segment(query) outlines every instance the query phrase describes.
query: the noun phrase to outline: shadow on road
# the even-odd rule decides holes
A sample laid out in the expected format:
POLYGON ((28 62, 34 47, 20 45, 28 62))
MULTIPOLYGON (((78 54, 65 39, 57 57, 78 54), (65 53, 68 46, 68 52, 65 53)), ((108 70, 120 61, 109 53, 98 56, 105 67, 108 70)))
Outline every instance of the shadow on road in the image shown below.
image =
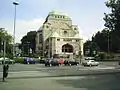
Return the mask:
POLYGON ((78 88, 86 88, 88 90, 120 90, 120 85, 119 87, 120 79, 120 74, 110 74, 108 75, 93 76, 85 76, 85 77, 81 79, 82 78, 74 79, 67 79, 67 76, 66 79, 56 80, 56 82, 65 85, 63 86, 78 88))

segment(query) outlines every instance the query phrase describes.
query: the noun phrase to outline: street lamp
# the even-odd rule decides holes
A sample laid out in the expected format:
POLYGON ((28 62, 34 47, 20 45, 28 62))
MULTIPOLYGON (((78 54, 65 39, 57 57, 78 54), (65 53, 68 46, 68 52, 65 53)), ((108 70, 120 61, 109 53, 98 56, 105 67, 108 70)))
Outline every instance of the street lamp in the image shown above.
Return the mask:
POLYGON ((13 3, 15 6, 14 19, 14 25, 13 38, 13 56, 15 56, 15 32, 16 20, 16 6, 20 4, 17 2, 13 2, 13 3))

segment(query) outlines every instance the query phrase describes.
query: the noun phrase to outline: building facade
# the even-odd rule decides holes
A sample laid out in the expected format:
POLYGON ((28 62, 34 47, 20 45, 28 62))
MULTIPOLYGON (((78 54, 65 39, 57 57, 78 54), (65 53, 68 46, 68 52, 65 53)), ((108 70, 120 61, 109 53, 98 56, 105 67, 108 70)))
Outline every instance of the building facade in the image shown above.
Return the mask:
POLYGON ((45 22, 43 24, 39 29, 37 32, 36 39, 36 53, 40 54, 41 56, 49 58, 59 57, 64 58, 77 58, 81 55, 83 55, 83 40, 84 39, 80 38, 79 34, 79 30, 77 25, 73 25, 72 22, 71 18, 66 14, 64 13, 60 13, 53 11, 51 12, 50 12, 46 18, 45 22))

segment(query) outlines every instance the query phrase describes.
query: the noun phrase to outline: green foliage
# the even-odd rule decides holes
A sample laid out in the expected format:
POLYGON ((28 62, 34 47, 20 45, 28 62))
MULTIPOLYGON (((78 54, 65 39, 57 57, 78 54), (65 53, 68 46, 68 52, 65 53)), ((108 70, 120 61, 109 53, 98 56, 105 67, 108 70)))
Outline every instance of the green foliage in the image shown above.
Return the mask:
POLYGON ((115 54, 116 56, 115 52, 113 55, 113 53, 109 53, 109 54, 105 52, 99 52, 99 53, 95 58, 98 60, 115 60, 115 56, 116 58, 115 54))
MULTIPOLYGON (((92 38, 92 42, 95 42, 99 47, 101 51, 107 52, 108 50, 108 36, 109 32, 108 29, 104 29, 100 32, 99 30, 92 38)), ((110 42, 109 41, 109 43, 110 43, 110 42)))
POLYGON ((3 53, 0 53, 0 58, 3 57, 3 53))
POLYGON ((109 37, 110 35, 111 45, 111 49, 113 52, 117 52, 120 51, 120 0, 109 0, 106 2, 106 6, 111 10, 111 12, 107 14, 105 12, 105 17, 104 18, 105 22, 105 26, 110 30, 110 34, 109 37))
POLYGON ((107 53, 103 52, 99 53, 97 58, 102 59, 106 59, 107 57, 107 53))
POLYGON ((12 60, 15 60, 15 63, 24 63, 24 58, 15 58, 12 60))
POLYGON ((6 53, 11 53, 12 51, 12 45, 11 44, 12 40, 12 36, 9 34, 8 33, 4 28, 0 28, 0 51, 4 50, 3 49, 4 42, 6 39, 6 53))
POLYGON ((105 20, 105 26, 106 28, 101 31, 99 31, 92 37, 92 41, 90 42, 95 42, 99 47, 100 51, 104 52, 108 52, 108 51, 116 53, 120 52, 120 0, 109 0, 105 3, 106 5, 111 11, 110 13, 105 13, 104 22, 105 20))
POLYGON ((84 52, 86 56, 95 56, 99 50, 99 48, 97 44, 95 44, 97 43, 89 40, 85 42, 84 45, 84 52))
POLYGON ((6 57, 12 59, 13 59, 13 55, 11 54, 6 54, 6 57))
POLYGON ((38 32, 34 31, 31 31, 26 34, 28 35, 23 36, 23 38, 21 40, 22 43, 21 44, 19 47, 21 50, 22 48, 23 54, 25 54, 29 55, 30 53, 30 47, 32 50, 32 54, 35 53, 36 43, 35 39, 36 37, 36 33, 38 32))

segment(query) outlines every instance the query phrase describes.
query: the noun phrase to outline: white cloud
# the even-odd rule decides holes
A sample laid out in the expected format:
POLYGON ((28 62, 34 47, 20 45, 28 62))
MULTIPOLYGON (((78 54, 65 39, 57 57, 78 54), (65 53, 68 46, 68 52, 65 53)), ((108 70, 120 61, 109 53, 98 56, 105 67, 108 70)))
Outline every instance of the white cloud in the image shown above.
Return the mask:
MULTIPOLYGON (((39 18, 38 19, 28 20, 17 20, 16 23, 16 42, 20 42, 21 38, 25 35, 27 34, 27 32, 36 30, 37 31, 42 24, 44 20, 45 19, 39 18)), ((0 27, 5 28, 12 36, 13 34, 13 21, 11 20, 7 21, 9 20, 2 22, 1 20, 0 23, 0 27)))

